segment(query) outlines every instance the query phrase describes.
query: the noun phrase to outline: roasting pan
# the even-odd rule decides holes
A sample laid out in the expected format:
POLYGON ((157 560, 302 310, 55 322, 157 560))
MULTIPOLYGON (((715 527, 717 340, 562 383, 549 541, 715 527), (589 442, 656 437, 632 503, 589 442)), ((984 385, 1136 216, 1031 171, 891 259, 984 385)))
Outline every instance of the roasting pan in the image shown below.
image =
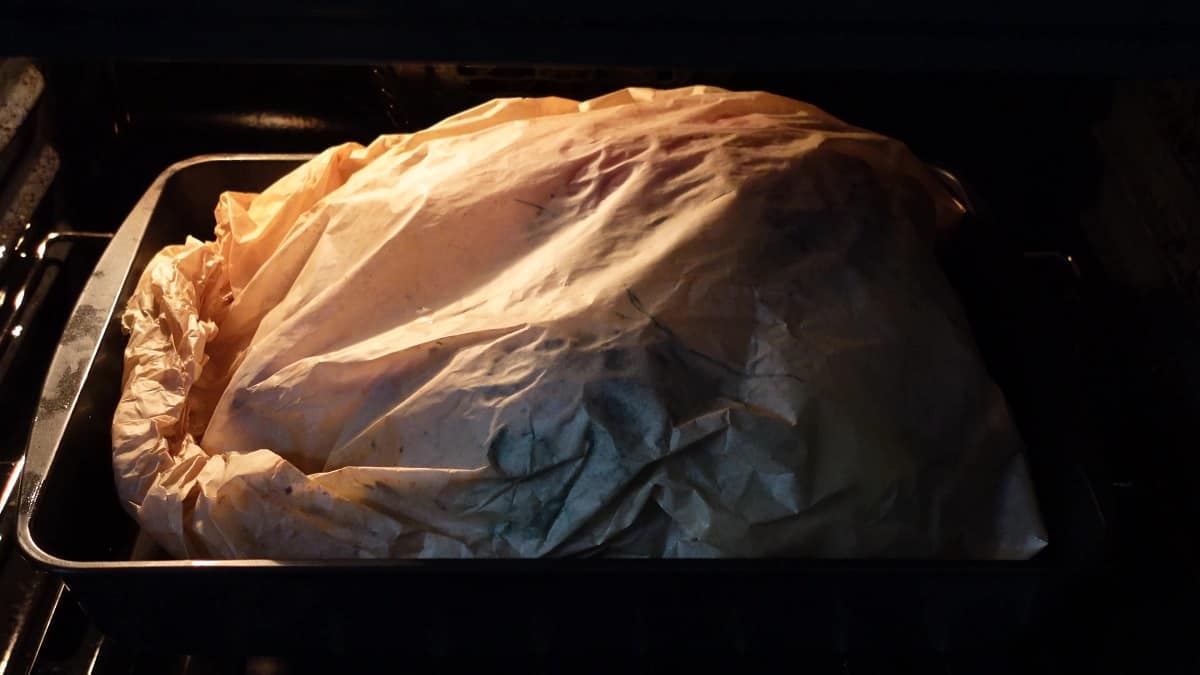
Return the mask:
MULTIPOLYGON (((452 653, 457 650, 498 654, 606 651, 641 653, 737 649, 747 651, 965 650, 1017 645, 1061 621, 1070 597, 1084 592, 1106 558, 1103 516, 1090 482, 1077 461, 1069 418, 1059 408, 1071 381, 1069 340, 1046 322, 1064 317, 1048 290, 1030 281, 1029 261, 979 205, 938 251, 943 267, 962 300, 989 370, 1004 390, 1022 434, 1051 544, 1032 560, 1016 562, 809 560, 408 560, 378 561, 170 560, 148 541, 118 503, 111 470, 110 424, 121 386, 124 344, 119 314, 145 265, 161 247, 191 236, 212 238, 212 208, 221 190, 260 191, 309 156, 303 155, 225 155, 198 157, 175 164, 160 175, 130 213, 104 253, 72 313, 45 383, 24 463, 18 526, 19 542, 29 558, 60 576, 104 633, 148 648, 190 653, 298 651, 331 652, 452 653)), ((965 201, 976 201, 950 173, 943 173, 965 201)))

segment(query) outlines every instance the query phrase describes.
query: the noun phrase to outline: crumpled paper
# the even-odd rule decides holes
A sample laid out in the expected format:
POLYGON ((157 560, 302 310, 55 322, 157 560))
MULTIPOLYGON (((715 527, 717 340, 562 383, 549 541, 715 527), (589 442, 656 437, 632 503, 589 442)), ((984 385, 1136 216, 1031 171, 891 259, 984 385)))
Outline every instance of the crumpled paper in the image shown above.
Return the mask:
POLYGON ((224 193, 216 207, 215 240, 166 247, 147 266, 122 318, 129 333, 122 397, 112 426, 118 492, 147 533, 177 557, 309 559, 371 557, 732 556, 1026 559, 1046 543, 1019 441, 1002 395, 986 374, 954 294, 935 263, 932 238, 962 215, 961 205, 901 143, 848 125, 809 105, 766 93, 696 87, 672 90, 628 89, 582 103, 559 98, 493 100, 421 131, 332 147, 258 194, 224 193))

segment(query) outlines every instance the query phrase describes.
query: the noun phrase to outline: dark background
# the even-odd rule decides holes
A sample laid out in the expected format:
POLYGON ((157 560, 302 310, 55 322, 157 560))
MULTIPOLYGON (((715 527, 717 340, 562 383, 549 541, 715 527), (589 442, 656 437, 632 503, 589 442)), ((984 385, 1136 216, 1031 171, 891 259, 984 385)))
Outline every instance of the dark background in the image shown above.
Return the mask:
POLYGON ((328 62, 433 62, 438 61, 713 67, 902 71, 989 71, 1147 75, 1195 75, 1200 57, 1196 36, 1200 23, 1200 7, 1187 2, 1105 2, 1020 0, 972 2, 958 0, 798 2, 754 1, 707 3, 685 0, 577 2, 523 0, 519 2, 334 0, 240 2, 236 0, 162 2, 146 0, 6 0, 0 6, 0 52, 60 57, 178 58, 328 62))

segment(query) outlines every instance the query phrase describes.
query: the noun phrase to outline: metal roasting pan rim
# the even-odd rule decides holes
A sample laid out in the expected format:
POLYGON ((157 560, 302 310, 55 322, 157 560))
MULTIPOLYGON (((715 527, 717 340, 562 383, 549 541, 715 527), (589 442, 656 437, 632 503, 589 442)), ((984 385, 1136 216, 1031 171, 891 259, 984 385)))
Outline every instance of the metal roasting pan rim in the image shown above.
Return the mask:
MULTIPOLYGON (((35 538, 30 524, 39 506, 42 489, 98 353, 106 331, 124 300, 123 291, 156 207, 170 178, 187 169, 204 163, 279 161, 304 162, 314 154, 235 153, 199 155, 173 164, 156 178, 128 215, 102 255, 75 306, 68 327, 83 313, 100 313, 104 321, 92 321, 87 330, 65 333, 49 368, 27 448, 21 483, 17 535, 20 547, 36 563, 65 576, 101 571, 118 575, 145 573, 198 573, 204 569, 267 573, 392 570, 421 574, 476 574, 481 572, 519 575, 564 573, 712 574, 774 575, 783 572, 842 574, 846 573, 915 575, 946 574, 956 576, 1040 574, 1062 566, 1041 556, 1019 561, 880 559, 748 559, 662 560, 593 558, 571 559, 379 559, 291 560, 251 559, 221 560, 70 560, 46 551, 35 538)), ((943 168, 932 167, 962 199, 966 193, 954 175, 943 168)))

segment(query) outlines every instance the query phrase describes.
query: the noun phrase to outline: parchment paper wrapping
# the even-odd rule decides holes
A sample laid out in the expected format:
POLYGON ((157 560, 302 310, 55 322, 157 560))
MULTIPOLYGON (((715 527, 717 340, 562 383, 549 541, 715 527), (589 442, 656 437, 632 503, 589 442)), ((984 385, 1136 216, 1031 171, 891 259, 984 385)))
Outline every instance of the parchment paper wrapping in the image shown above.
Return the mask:
POLYGON ((962 208, 903 144, 844 124, 812 106, 773 95, 697 87, 667 91, 628 89, 583 103, 557 98, 495 100, 419 132, 330 148, 259 194, 225 193, 217 203, 215 240, 167 247, 148 264, 122 318, 129 333, 122 397, 112 427, 118 491, 146 531, 176 557, 300 558, 614 555, 1028 558, 1046 542, 1017 436, 1001 394, 984 371, 960 309, 932 254, 932 234, 958 219, 962 208))

